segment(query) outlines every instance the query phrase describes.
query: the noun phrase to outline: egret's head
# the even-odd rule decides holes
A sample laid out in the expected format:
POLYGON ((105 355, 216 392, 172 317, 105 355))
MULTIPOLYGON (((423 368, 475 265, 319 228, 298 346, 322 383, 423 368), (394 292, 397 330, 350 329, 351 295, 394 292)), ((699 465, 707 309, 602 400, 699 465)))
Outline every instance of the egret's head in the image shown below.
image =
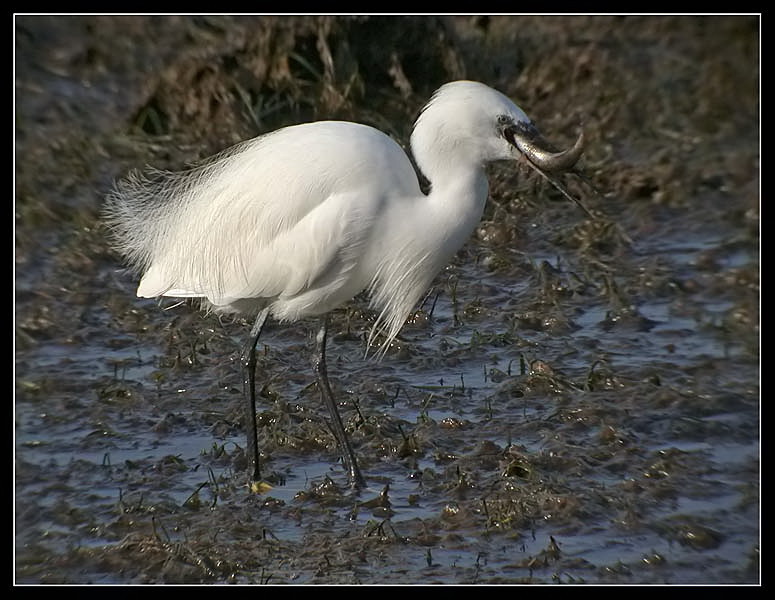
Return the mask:
POLYGON ((503 94, 481 83, 469 81, 456 81, 444 85, 436 91, 417 119, 411 139, 412 151, 419 167, 430 179, 446 163, 453 163, 457 160, 467 160, 484 164, 493 161, 519 158, 522 154, 537 167, 545 171, 559 171, 571 168, 583 152, 583 134, 570 150, 557 152, 544 139, 523 111, 503 94))

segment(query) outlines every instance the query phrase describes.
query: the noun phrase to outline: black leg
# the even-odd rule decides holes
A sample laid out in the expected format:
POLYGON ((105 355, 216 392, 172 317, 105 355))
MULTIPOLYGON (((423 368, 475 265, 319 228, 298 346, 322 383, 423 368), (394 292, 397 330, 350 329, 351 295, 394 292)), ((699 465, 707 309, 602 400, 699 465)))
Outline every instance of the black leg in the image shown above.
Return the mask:
POLYGON ((255 386, 256 346, 262 330, 268 315, 268 307, 259 313, 251 331, 249 339, 242 351, 240 359, 243 370, 243 390, 246 402, 247 448, 249 486, 261 480, 257 435, 255 386))
POLYGON ((323 317, 316 339, 316 352, 313 363, 322 397, 331 414, 333 430, 342 453, 344 464, 349 474, 351 485, 356 488, 365 488, 365 481, 358 466, 356 458, 348 439, 339 414, 330 386, 327 375, 327 370, 325 362, 325 354, 327 334, 327 317, 323 317))

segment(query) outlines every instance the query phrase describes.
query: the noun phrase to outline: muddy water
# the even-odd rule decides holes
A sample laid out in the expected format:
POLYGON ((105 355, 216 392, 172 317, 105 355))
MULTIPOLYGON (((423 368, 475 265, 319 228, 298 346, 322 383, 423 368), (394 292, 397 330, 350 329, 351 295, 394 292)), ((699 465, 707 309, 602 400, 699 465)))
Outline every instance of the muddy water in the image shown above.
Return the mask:
POLYGON ((760 380, 759 362, 758 21, 752 18, 512 18, 384 21, 375 30, 369 21, 21 17, 16 30, 17 152, 16 157, 15 578, 18 583, 755 583, 759 582, 760 380), (382 362, 365 359, 365 338, 373 318, 363 297, 332 315, 329 357, 332 383, 369 485, 358 495, 349 490, 309 365, 312 323, 268 327, 260 343, 260 441, 265 474, 276 485, 262 496, 245 488, 244 423, 238 354, 249 324, 202 314, 193 306, 163 306, 133 297, 136 282, 107 247, 98 219, 99 203, 112 178, 145 163, 174 168, 238 139, 319 112, 373 123, 405 137, 413 114, 437 84, 463 74, 507 90, 550 136, 568 140, 581 115, 590 143, 582 166, 596 189, 574 176, 563 182, 598 215, 590 218, 521 168, 502 164, 491 171, 491 198, 481 227, 448 267, 382 362), (233 101, 214 126, 202 111, 215 91, 223 108, 252 83, 252 116, 233 101), (344 89, 340 78, 356 61, 362 89, 338 104, 322 91, 344 89), (255 56, 276 56, 289 45, 298 59, 257 65, 255 56), (313 61, 328 48, 338 70, 334 77, 313 61), (410 44, 414 38, 439 40, 423 45, 424 72, 410 44), (301 101, 277 81, 296 82, 301 101), (397 64, 379 53, 381 45, 394 49, 397 64), (251 78, 233 65, 252 64, 251 78), (195 87, 182 85, 194 71, 195 87))

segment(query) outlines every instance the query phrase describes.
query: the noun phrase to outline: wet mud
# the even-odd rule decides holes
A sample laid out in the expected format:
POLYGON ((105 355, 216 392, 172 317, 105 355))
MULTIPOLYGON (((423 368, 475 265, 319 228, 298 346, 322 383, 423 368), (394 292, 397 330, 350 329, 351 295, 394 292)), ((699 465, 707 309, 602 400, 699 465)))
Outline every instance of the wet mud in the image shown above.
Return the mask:
POLYGON ((755 17, 44 17, 15 17, 15 579, 16 583, 497 584, 540 583, 759 583, 760 428, 759 19, 755 17), (256 495, 246 488, 242 387, 238 356, 250 323, 201 313, 196 306, 135 298, 136 280, 110 248, 98 215, 114 179, 146 164, 175 170, 249 137, 304 120, 331 118, 368 122, 406 144, 413 119, 436 86, 459 77, 483 81, 510 95, 559 147, 571 143, 580 124, 588 139, 579 177, 567 174, 561 181, 595 216, 587 215, 522 164, 493 166, 487 213, 474 235, 444 271, 381 362, 363 357, 373 317, 363 296, 332 315, 328 372, 369 487, 358 494, 350 490, 310 369, 314 323, 269 324, 259 344, 259 443, 271 489, 256 495))

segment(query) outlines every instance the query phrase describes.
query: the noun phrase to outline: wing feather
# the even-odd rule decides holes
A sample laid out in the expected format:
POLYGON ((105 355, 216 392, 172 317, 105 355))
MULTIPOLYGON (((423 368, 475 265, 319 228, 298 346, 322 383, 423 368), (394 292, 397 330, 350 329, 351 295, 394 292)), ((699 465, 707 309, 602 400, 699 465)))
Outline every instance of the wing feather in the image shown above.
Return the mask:
POLYGON ((189 170, 178 173, 157 171, 135 174, 118 184, 106 203, 105 220, 112 229, 114 243, 142 276, 137 296, 152 297, 159 296, 204 297, 219 306, 240 298, 272 298, 297 294, 322 280, 342 278, 352 265, 372 223, 375 209, 364 207, 376 201, 374 177, 386 178, 399 194, 403 184, 410 193, 417 187, 414 173, 403 151, 387 136, 368 126, 338 122, 319 122, 286 128, 238 145, 189 170))

